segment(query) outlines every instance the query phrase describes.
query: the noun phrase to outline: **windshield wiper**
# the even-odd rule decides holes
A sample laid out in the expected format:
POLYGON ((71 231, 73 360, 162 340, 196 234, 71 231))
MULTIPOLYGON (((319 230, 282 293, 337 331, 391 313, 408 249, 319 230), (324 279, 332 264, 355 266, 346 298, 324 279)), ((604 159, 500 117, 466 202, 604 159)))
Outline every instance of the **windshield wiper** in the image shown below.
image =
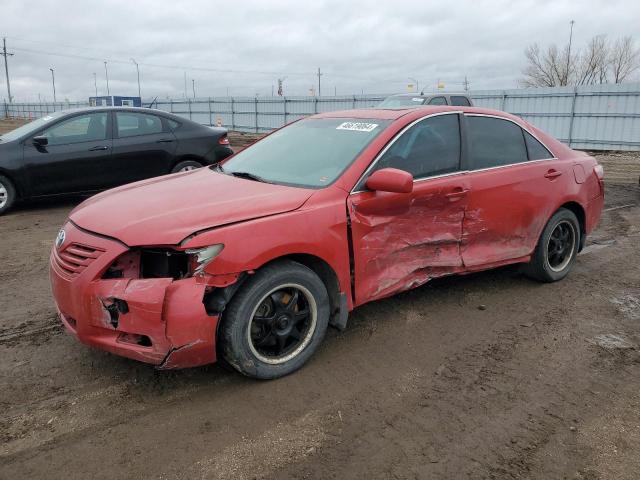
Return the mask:
POLYGON ((249 172, 236 171, 232 172, 229 172, 229 174, 236 177, 243 178, 247 179, 264 183, 270 183, 269 181, 257 175, 251 173, 249 172))

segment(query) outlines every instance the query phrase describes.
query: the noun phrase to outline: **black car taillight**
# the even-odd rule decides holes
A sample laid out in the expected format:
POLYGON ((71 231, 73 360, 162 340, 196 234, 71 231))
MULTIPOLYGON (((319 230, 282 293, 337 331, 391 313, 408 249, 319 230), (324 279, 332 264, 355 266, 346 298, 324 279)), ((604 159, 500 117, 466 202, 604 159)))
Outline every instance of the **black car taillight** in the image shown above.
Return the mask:
POLYGON ((230 143, 228 138, 226 134, 224 135, 222 135, 219 139, 217 144, 227 146, 231 144, 230 143))

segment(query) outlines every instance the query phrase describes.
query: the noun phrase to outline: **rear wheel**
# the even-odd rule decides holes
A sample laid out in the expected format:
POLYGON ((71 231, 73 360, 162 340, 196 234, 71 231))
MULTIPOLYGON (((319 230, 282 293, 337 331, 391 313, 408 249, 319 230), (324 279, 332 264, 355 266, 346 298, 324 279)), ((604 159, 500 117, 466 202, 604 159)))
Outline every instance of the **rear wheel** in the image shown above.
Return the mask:
POLYGON ((225 311, 219 337, 224 359, 237 370, 248 376, 261 379, 272 379, 286 375, 300 368, 310 358, 324 338, 329 318, 329 298, 324 284, 312 270, 296 262, 282 261, 263 268, 247 281, 233 299, 225 311))
POLYGON ((171 173, 175 173, 188 171, 200 168, 204 165, 196 161, 190 160, 186 160, 188 161, 183 161, 179 163, 172 169, 171 173))
POLYGON ((561 208, 551 217, 542 233, 531 260, 524 272, 531 277, 544 282, 552 282, 560 280, 568 274, 575 262, 580 243, 580 227, 579 222, 575 214, 569 210, 561 208))
POLYGON ((0 176, 0 215, 4 214, 7 211, 11 208, 15 201, 16 197, 16 192, 15 188, 9 179, 1 175, 0 176))

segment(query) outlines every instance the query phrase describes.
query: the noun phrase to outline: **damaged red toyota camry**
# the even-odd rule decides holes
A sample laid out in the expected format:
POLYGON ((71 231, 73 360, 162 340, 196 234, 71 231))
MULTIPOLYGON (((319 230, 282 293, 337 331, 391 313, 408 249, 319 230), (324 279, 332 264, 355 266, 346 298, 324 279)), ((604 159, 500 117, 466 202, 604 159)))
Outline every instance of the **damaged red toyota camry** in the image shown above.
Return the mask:
POLYGON ((180 368, 209 364, 221 357, 243 374, 262 379, 281 377, 301 367, 320 345, 329 324, 344 329, 349 311, 358 306, 421 285, 433 278, 520 263, 528 275, 544 282, 558 281, 568 274, 587 236, 599 220, 603 204, 603 170, 591 156, 572 150, 514 115, 479 108, 438 106, 407 109, 371 109, 326 113, 303 119, 276 131, 217 166, 142 181, 99 194, 77 207, 59 233, 50 257, 51 285, 60 316, 67 330, 85 344, 164 368, 180 368))

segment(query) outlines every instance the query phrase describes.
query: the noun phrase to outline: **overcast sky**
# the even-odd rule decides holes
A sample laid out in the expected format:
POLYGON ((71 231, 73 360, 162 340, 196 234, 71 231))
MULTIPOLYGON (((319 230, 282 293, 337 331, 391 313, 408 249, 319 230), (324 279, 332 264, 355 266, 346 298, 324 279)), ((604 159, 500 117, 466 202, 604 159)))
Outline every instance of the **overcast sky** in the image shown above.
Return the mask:
MULTIPOLYGON (((608 34, 612 39, 625 35, 640 36, 640 1, 515 0, 467 1, 279 1, 237 0, 233 2, 144 0, 110 1, 55 0, 51 1, 3 0, 0 4, 0 35, 7 37, 8 51, 16 54, 8 59, 12 93, 16 101, 52 99, 51 68, 55 71, 57 99, 83 100, 94 94, 94 71, 99 95, 106 95, 104 59, 106 60, 111 94, 132 95, 137 94, 136 69, 130 58, 139 61, 143 98, 185 96, 185 71, 187 78, 187 95, 193 96, 193 78, 197 97, 233 95, 270 95, 279 78, 284 78, 285 95, 308 95, 311 87, 317 88, 317 67, 322 69, 322 95, 345 94, 406 92, 410 77, 418 80, 421 88, 433 91, 439 78, 447 90, 460 90, 466 75, 472 89, 514 88, 524 65, 523 49, 532 42, 565 44, 569 36, 569 20, 575 20, 574 45, 581 46, 596 34, 608 34)), ((4 71, 0 80, 0 100, 7 97, 4 71)))

